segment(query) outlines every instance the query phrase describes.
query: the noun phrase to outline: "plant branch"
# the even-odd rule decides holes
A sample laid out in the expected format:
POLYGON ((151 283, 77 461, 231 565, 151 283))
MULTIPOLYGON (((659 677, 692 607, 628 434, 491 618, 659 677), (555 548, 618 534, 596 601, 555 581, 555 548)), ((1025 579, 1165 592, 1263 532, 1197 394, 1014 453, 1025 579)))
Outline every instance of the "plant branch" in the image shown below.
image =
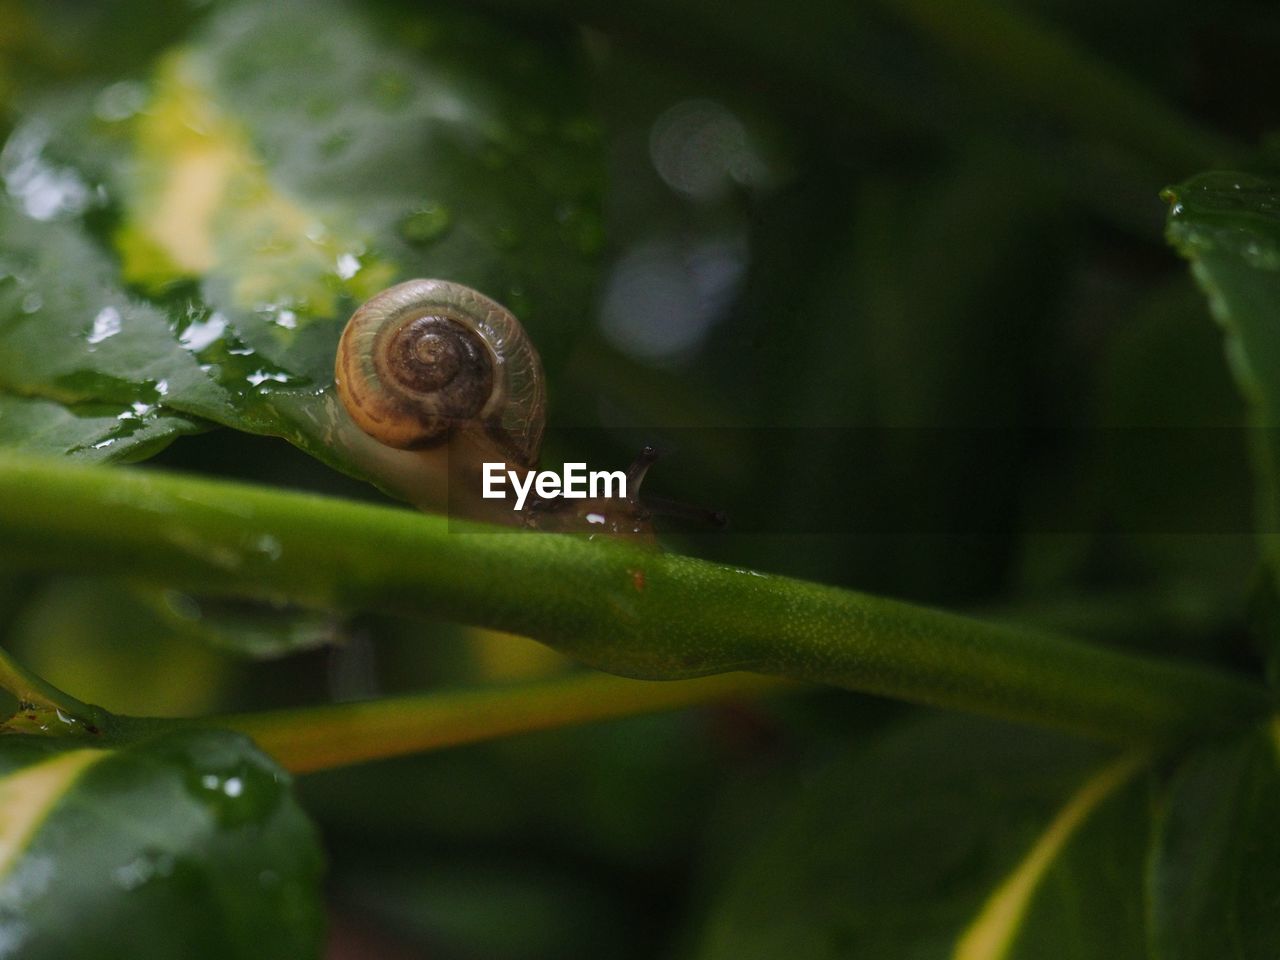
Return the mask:
POLYGON ((68 714, 90 715, 93 708, 61 690, 24 668, 6 651, 0 648, 0 686, 18 699, 20 706, 32 706, 48 710, 61 710, 68 714))
POLYGON ((10 453, 0 454, 0 562, 25 569, 138 576, 203 592, 222 592, 345 609, 374 609, 460 621, 533 637, 603 671, 646 679, 674 679, 741 670, 835 685, 864 692, 1044 725, 1116 741, 1145 742, 1187 739, 1250 721, 1272 708, 1271 695, 1258 684, 1205 666, 1146 658, 1021 628, 990 623, 848 591, 658 552, 635 544, 540 533, 500 531, 400 509, 130 468, 93 467, 10 453))
POLYGON ((7 651, 0 649, 0 687, 18 699, 17 711, 1 724, 0 728, 8 731, 58 735, 100 733, 107 724, 109 715, 102 709, 83 702, 54 686, 28 670, 15 660, 7 651))
POLYGON ((747 674, 731 674, 685 681, 647 682, 588 672, 580 672, 550 680, 500 685, 469 690, 450 690, 367 701, 211 718, 208 723, 246 733, 292 773, 307 773, 368 761, 467 744, 505 736, 669 710, 793 689, 793 683, 747 674))

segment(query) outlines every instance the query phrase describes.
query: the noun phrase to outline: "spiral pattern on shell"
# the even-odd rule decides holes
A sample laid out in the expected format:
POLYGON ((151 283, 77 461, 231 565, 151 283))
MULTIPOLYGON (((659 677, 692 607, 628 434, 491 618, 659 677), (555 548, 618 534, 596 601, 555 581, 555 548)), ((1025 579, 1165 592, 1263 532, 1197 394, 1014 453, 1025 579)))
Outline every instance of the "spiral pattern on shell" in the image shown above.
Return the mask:
POLYGON ((374 296, 354 313, 341 336, 335 364, 336 387, 342 403, 359 428, 384 444, 401 449, 421 448, 443 442, 454 430, 478 426, 499 446, 502 458, 528 467, 536 464, 545 422, 545 390, 540 358, 518 320, 504 307, 475 290, 449 281, 421 279, 398 284, 374 296))

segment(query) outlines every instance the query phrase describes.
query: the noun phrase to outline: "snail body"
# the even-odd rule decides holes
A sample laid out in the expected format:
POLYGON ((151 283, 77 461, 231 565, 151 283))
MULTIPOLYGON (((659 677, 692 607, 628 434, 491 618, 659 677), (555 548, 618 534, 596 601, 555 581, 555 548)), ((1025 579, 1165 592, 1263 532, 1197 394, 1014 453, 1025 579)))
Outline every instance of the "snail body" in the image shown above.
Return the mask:
POLYGON ((505 307, 469 287, 448 281, 421 279, 404 282, 379 293, 356 310, 341 336, 335 362, 335 386, 345 419, 359 431, 346 430, 341 422, 339 436, 351 458, 364 464, 393 491, 424 509, 449 509, 453 514, 535 528, 652 537, 647 514, 640 508, 636 488, 614 501, 583 504, 543 503, 515 512, 507 501, 480 497, 480 474, 483 463, 495 461, 522 473, 536 469, 545 427, 546 395, 541 359, 519 321, 505 307))

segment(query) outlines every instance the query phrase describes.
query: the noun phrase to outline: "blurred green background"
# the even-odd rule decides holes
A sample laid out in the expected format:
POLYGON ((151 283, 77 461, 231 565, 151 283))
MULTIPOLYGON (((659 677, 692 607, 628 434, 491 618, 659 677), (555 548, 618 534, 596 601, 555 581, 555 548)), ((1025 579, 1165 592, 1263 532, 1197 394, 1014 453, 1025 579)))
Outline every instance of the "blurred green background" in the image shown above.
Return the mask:
MULTIPOLYGON (((1275 126, 1274 60, 1280 17, 1269 3, 1019 1, 975 7, 894 0, 867 2, 492 0, 481 3, 323 5, 318 16, 336 15, 400 57, 458 63, 498 89, 524 82, 520 58, 536 59, 548 102, 573 102, 577 205, 555 207, 556 224, 582 255, 528 254, 513 231, 507 256, 535 277, 490 292, 523 316, 545 359, 553 434, 547 457, 623 466, 643 442, 672 448, 648 480, 653 494, 732 511, 728 531, 675 530, 663 539, 669 550, 1061 630, 1097 640, 1246 666, 1256 660, 1244 620, 1255 557, 1247 529, 1250 488, 1242 434, 1228 430, 1220 468, 1198 472, 1155 456, 1095 456, 1121 429, 1233 428, 1245 422, 1214 325, 1184 266, 1164 244, 1162 190, 1275 126), (983 36, 1008 8, 1115 83, 1043 85, 1043 51, 983 36), (1162 138, 1123 132, 1123 100, 1172 115, 1162 138), (822 534, 828 514, 869 520, 822 534), (538 285, 571 288, 562 311, 538 285), (983 443, 937 442, 968 429, 983 443), (1199 521, 1161 526, 1184 512, 1199 521)), ((513 958, 704 956, 722 885, 821 764, 906 710, 841 692, 606 724, 303 778, 299 787, 329 846, 333 957, 513 958)), ((28 579, 2 585, 3 644, 45 677, 86 700, 131 713, 189 715, 543 675, 566 665, 534 643, 451 626, 229 604, 106 580, 28 579)), ((146 90, 158 58, 245 3, 0 3, 0 135, 40 120, 51 90, 146 90)), ((222 428, 176 439, 151 464, 369 500, 386 498, 277 439, 222 428)), ((518 190, 508 168, 479 154, 457 181, 431 187, 415 220, 423 272, 437 270, 430 241, 469 200, 518 190)), ((554 182, 561 164, 531 133, 529 163, 554 182)), ((290 56, 305 87, 310 33, 301 20, 290 56)), ((286 154, 303 127, 266 133, 258 146, 286 154)), ((342 179, 326 188, 360 199, 366 185, 342 179)), ((98 229, 109 231, 120 211, 105 206, 98 229)))

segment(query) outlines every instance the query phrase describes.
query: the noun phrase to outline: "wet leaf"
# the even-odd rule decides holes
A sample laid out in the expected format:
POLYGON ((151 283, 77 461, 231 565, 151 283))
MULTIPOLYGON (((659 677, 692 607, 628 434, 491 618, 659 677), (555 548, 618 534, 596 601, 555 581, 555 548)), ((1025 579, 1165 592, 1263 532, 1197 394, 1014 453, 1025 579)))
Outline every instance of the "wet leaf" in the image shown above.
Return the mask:
MULTIPOLYGON (((331 394, 336 338, 355 305, 391 283, 417 276, 439 276, 482 289, 520 315, 548 359, 564 349, 589 305, 599 238, 599 138, 585 112, 572 34, 530 35, 473 14, 438 11, 379 13, 332 2, 269 5, 231 4, 212 13, 187 40, 160 53, 142 79, 91 85, 31 99, 0 154, 5 189, 0 218, 0 393, 69 405, 95 403, 201 418, 246 431, 280 436, 339 468, 403 492, 403 476, 421 468, 415 458, 379 448, 353 428, 331 394)), ((119 456, 139 445, 130 437, 117 437, 119 456)))
POLYGON ((698 956, 704 958, 834 958, 854 956, 1006 960, 1143 956, 1142 868, 1147 828, 1145 792, 1134 759, 1114 760, 1055 738, 979 721, 940 717, 890 733, 874 744, 834 760, 787 808, 760 819, 768 831, 736 867, 713 909, 698 956))
POLYGON ((178 436, 201 432, 209 427, 198 419, 154 409, 138 409, 133 405, 89 404, 66 404, 44 399, 19 397, 0 393, 0 446, 18 447, 35 453, 64 454, 87 461, 140 460, 156 453, 178 436))
MULTIPOLYGON (((1192 273, 1208 299, 1213 316, 1223 328, 1226 357, 1237 385, 1249 405, 1256 487, 1255 513, 1262 551, 1273 577, 1280 577, 1280 406, 1280 182, 1232 171, 1204 173, 1164 192, 1170 206, 1167 233, 1169 241, 1190 261, 1192 273)), ((1273 659, 1280 656, 1280 632, 1271 629, 1267 644, 1273 659)))
POLYGON ((1273 957, 1280 938, 1280 885, 1275 868, 1280 856, 1280 728, 1274 720, 1257 734, 1203 749, 1185 762, 1174 780, 1158 821, 1151 877, 1154 955, 1164 960, 1250 960, 1273 957))
POLYGON ((321 860, 312 828, 292 798, 287 776, 239 734, 195 730, 165 735, 114 749, 71 748, 56 740, 15 735, 0 738, 0 792, 5 812, 0 838, 0 957, 77 958, 300 958, 320 956, 321 922, 318 888, 321 860))

